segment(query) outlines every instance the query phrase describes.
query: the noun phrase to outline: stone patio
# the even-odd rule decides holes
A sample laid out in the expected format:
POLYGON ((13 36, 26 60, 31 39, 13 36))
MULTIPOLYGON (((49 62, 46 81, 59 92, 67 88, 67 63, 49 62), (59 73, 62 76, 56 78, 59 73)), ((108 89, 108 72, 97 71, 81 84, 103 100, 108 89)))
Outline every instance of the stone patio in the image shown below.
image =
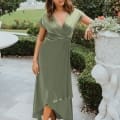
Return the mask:
MULTIPOLYGON (((32 58, 18 58, 10 57, 8 58, 2 58, 2 60, 0 60, 0 120, 36 120, 31 117, 32 114, 32 107, 34 91, 35 77, 33 73, 32 72, 32 58)), ((82 99, 78 90, 77 83, 77 76, 71 72, 72 79, 73 95, 73 110, 74 120, 94 120, 95 115, 91 113, 91 114, 81 112, 81 108, 83 104, 82 99)))

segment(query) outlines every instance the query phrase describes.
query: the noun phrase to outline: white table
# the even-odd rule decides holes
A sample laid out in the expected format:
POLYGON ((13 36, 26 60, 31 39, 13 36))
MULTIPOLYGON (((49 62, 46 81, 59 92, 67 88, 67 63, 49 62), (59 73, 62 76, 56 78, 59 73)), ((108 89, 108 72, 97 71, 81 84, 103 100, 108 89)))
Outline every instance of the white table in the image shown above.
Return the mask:
MULTIPOLYGON (((4 48, 6 48, 14 44, 18 41, 18 37, 17 36, 7 32, 0 31, 0 50, 4 48)), ((0 53, 0 60, 1 58, 1 51, 0 53)))
POLYGON ((12 45, 18 41, 18 37, 17 36, 7 32, 2 32, 1 30, 0 35, 0 49, 2 49, 8 47, 12 45))

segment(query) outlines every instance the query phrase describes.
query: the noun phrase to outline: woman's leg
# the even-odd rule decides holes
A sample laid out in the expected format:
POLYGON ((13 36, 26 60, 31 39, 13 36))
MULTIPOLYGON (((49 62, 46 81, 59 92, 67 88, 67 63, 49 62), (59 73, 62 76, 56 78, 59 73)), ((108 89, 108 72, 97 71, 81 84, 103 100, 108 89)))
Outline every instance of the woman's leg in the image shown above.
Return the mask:
POLYGON ((56 116, 54 111, 52 110, 53 109, 48 106, 50 105, 45 105, 43 112, 43 120, 49 120, 50 117, 51 119, 52 120, 56 120, 56 116))

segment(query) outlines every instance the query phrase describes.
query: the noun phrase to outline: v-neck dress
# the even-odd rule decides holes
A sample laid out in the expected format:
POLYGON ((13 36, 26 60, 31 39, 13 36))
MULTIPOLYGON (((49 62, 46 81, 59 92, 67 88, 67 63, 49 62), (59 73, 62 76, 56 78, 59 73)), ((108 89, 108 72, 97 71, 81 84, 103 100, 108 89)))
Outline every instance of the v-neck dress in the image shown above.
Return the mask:
POLYGON ((70 57, 70 53, 71 41, 74 29, 76 25, 85 14, 80 10, 76 8, 75 8, 73 12, 72 13, 67 15, 66 17, 63 25, 60 25, 55 18, 52 15, 52 19, 49 20, 47 16, 47 12, 45 11, 40 20, 40 22, 41 26, 45 28, 47 32, 44 39, 39 51, 38 64, 39 62, 40 71, 36 78, 34 93, 33 112, 32 117, 34 118, 38 118, 38 120, 41 120, 41 117, 43 110, 44 105, 48 104, 55 112, 57 116, 58 119, 69 120, 73 120, 72 98, 73 96, 72 87, 71 72, 70 57))

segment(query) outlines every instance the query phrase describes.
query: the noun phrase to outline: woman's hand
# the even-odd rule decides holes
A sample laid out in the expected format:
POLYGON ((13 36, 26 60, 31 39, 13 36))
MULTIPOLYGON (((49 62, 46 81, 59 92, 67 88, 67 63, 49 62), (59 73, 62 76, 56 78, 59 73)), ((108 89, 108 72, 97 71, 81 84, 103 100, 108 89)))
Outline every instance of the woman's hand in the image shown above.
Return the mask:
POLYGON ((92 30, 88 25, 88 27, 85 31, 84 39, 85 38, 87 40, 91 40, 93 38, 93 34, 92 30))
POLYGON ((32 68, 33 73, 36 75, 39 73, 39 66, 37 61, 33 61, 32 68))
POLYGON ((84 38, 87 40, 89 40, 93 38, 93 33, 91 27, 90 29, 90 25, 93 21, 91 18, 86 15, 84 15, 81 20, 80 22, 84 23, 84 24, 88 25, 88 26, 85 32, 84 38))

